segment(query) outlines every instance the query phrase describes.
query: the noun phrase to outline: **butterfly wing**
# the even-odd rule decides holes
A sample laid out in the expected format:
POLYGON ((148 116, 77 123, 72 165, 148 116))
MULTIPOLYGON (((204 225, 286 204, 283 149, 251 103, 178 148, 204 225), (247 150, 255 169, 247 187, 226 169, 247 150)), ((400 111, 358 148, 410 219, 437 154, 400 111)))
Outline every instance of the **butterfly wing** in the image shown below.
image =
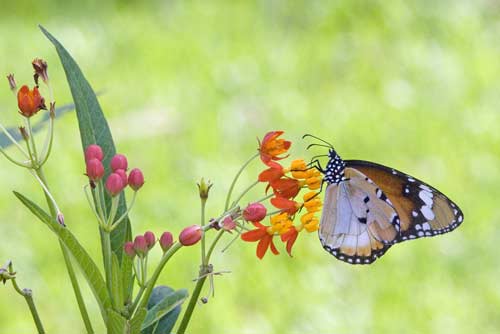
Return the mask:
POLYGON ((397 170, 385 166, 370 162, 357 160, 345 160, 346 166, 362 173, 371 179, 383 192, 388 197, 400 218, 401 232, 398 237, 397 242, 424 237, 432 236, 450 232, 459 226, 463 220, 463 214, 459 207, 452 201, 438 190, 427 184, 419 180, 397 170))
POLYGON ((328 185, 324 201, 324 206, 320 224, 319 234, 320 240, 324 248, 338 259, 353 264, 367 264, 371 263, 384 254, 397 239, 399 235, 399 217, 388 199, 372 181, 356 169, 346 168, 345 172, 346 180, 339 183, 328 185))

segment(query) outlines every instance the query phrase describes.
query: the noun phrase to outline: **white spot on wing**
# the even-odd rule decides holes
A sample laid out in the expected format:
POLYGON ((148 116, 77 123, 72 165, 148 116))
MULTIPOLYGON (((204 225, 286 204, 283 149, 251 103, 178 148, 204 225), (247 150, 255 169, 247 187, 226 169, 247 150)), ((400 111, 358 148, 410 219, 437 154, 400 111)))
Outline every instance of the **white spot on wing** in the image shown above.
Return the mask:
POLYGON ((419 192, 419 196, 422 200, 427 206, 432 207, 433 203, 432 197, 433 199, 433 195, 431 192, 424 190, 423 190, 419 192))
POLYGON ((432 207, 426 206, 422 206, 422 208, 420 210, 425 218, 429 221, 433 220, 435 217, 435 216, 431 208, 432 207))

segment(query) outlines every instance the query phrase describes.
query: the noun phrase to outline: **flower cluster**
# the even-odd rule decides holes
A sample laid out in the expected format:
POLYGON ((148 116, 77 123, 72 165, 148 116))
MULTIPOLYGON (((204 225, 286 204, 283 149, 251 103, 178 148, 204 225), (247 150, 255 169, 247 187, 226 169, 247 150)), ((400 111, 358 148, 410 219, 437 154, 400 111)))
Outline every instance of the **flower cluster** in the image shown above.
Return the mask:
POLYGON ((270 202, 277 210, 274 214, 270 214, 270 225, 263 225, 262 220, 266 214, 255 219, 244 218, 255 226, 255 229, 244 233, 241 236, 244 241, 254 242, 258 241, 257 250, 257 257, 262 258, 269 248, 275 254, 280 254, 273 242, 274 236, 279 236, 282 242, 286 243, 287 253, 291 256, 292 247, 301 231, 313 232, 319 229, 319 221, 316 215, 322 205, 318 192, 322 182, 322 175, 317 169, 307 166, 304 160, 293 160, 290 166, 286 167, 276 161, 286 158, 286 154, 291 145, 290 141, 279 138, 283 133, 282 131, 274 131, 266 134, 263 140, 259 144, 259 150, 261 161, 268 167, 258 175, 258 180, 267 184, 266 192, 271 188, 273 193, 270 202), (301 199, 297 199, 302 189, 310 190, 303 195, 301 199), (298 223, 294 223, 298 212, 302 212, 298 223))

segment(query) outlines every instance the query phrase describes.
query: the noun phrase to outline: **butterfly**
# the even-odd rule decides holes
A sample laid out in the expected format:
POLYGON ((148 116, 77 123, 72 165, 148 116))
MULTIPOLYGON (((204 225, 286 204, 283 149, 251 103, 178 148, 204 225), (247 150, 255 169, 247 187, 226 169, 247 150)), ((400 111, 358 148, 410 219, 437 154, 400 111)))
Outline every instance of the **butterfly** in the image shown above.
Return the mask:
POLYGON ((320 222, 319 237, 323 248, 338 259, 351 264, 369 264, 384 255, 391 246, 397 243, 424 237, 429 237, 449 232, 458 227, 463 221, 463 213, 455 203, 435 188, 411 176, 392 168, 371 162, 359 160, 342 160, 331 144, 315 136, 304 135, 319 140, 324 144, 315 143, 308 146, 323 146, 328 148, 328 155, 329 160, 325 168, 322 168, 316 155, 311 163, 324 175, 323 182, 327 184, 325 192, 324 205, 320 222))

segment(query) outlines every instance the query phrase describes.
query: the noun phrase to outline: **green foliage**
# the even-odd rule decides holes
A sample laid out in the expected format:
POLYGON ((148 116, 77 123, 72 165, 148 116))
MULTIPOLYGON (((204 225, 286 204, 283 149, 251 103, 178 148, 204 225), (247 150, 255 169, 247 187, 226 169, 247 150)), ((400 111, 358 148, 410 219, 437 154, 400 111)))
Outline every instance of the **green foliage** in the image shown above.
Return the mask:
MULTIPOLYGON (((96 95, 77 64, 71 56, 57 39, 41 26, 39 27, 42 31, 55 47, 57 51, 66 74, 68 84, 69 84, 75 105, 83 150, 90 144, 98 144, 102 149, 104 153, 103 163, 106 171, 105 177, 111 173, 109 164, 116 151, 110 129, 99 104, 96 95)), ((125 218, 123 222, 111 233, 111 247, 120 262, 123 254, 123 244, 131 238, 131 231, 129 218, 125 218)), ((126 210, 125 195, 121 194, 117 215, 119 218, 126 210)), ((105 199, 108 210, 111 206, 111 196, 105 192, 105 199)))
POLYGON ((87 252, 73 235, 67 228, 62 226, 54 219, 37 205, 21 194, 14 191, 15 196, 36 216, 50 228, 68 249, 84 275, 99 305, 104 320, 106 321, 107 317, 107 311, 111 305, 104 280, 101 275, 97 266, 87 252))
POLYGON ((169 334, 174 326, 181 310, 181 304, 187 299, 188 295, 187 290, 183 289, 175 291, 167 286, 156 286, 153 290, 147 306, 148 307, 148 311, 141 327, 141 334, 169 334))

